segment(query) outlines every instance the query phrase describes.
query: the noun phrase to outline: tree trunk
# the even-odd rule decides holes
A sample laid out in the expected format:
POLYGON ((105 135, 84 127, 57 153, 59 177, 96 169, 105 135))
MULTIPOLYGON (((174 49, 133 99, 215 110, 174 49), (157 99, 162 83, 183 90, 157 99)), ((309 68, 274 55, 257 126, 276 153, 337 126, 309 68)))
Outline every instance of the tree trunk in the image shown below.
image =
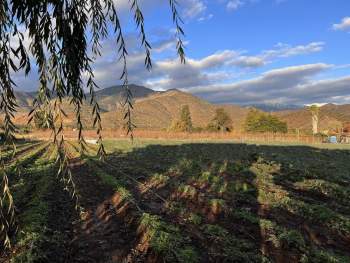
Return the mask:
POLYGON ((319 118, 317 114, 313 114, 312 117, 312 128, 313 134, 317 134, 318 132, 318 126, 319 118))

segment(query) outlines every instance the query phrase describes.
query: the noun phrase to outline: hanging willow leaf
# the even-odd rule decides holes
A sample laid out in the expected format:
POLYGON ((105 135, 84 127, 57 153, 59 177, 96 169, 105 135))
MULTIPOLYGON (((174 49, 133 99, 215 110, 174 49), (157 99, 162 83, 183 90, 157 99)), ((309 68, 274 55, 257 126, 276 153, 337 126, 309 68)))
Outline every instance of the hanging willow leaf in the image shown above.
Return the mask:
MULTIPOLYGON (((0 110, 4 117, 4 130, 6 144, 15 146, 15 136, 16 128, 13 121, 17 106, 16 98, 14 90, 15 84, 12 78, 12 74, 20 71, 27 75, 33 68, 37 68, 39 83, 37 96, 33 103, 33 108, 29 114, 29 122, 39 112, 45 112, 52 135, 52 139, 57 151, 58 176, 72 196, 78 205, 79 201, 76 191, 71 169, 71 158, 66 146, 63 121, 66 116, 62 106, 64 102, 69 100, 74 107, 80 152, 84 154, 86 147, 83 130, 82 111, 83 104, 86 100, 85 89, 89 90, 93 124, 96 129, 99 147, 98 152, 99 157, 103 159, 106 153, 103 145, 101 115, 99 106, 95 96, 95 90, 99 88, 95 82, 92 66, 97 57, 101 55, 101 42, 112 34, 116 41, 116 49, 119 59, 116 63, 122 63, 121 81, 124 87, 125 99, 123 103, 128 134, 133 138, 133 130, 136 126, 132 123, 133 95, 129 88, 127 64, 128 53, 124 36, 114 0, 46 0, 42 1, 24 0, 1 0, 0 5, 0 110), (24 44, 24 35, 28 35, 29 47, 24 44), (112 26, 113 33, 108 32, 112 26)), ((2 184, 0 190, 1 195, 0 204, 0 241, 5 247, 9 248, 11 244, 11 236, 14 232, 15 226, 14 205, 7 176, 4 169, 0 167, 2 184)), ((143 13, 137 0, 130 0, 130 9, 140 37, 141 44, 145 50, 145 66, 149 71, 152 67, 151 46, 147 38, 143 13)), ((181 62, 185 62, 183 38, 184 33, 181 27, 182 22, 178 12, 176 0, 169 0, 172 18, 176 28, 177 50, 181 62)))

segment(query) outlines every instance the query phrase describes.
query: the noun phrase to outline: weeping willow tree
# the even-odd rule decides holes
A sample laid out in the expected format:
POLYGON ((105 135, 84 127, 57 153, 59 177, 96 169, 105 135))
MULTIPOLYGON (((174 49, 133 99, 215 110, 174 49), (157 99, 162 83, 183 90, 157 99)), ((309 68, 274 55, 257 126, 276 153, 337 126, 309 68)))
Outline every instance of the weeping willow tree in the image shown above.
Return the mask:
MULTIPOLYGON (((85 97, 85 89, 89 90, 89 102, 93 108, 92 116, 98 137, 98 154, 102 160, 105 154, 102 140, 102 127, 100 113, 100 108, 95 98, 95 91, 98 87, 95 81, 92 66, 97 57, 101 55, 101 41, 108 37, 114 37, 119 58, 116 62, 122 64, 122 70, 120 78, 125 88, 125 98, 124 105, 127 133, 132 135, 133 124, 131 120, 132 106, 132 95, 128 85, 128 69, 127 62, 128 52, 122 28, 118 14, 118 1, 109 0, 1 0, 0 8, 0 110, 3 115, 3 129, 6 145, 15 148, 14 142, 16 129, 13 120, 17 105, 14 89, 16 84, 13 78, 14 72, 27 75, 36 63, 39 79, 39 84, 37 96, 33 104, 33 108, 29 115, 31 120, 40 112, 44 111, 53 121, 54 125, 50 125, 57 154, 58 177, 62 180, 74 199, 78 201, 74 191, 74 184, 69 166, 70 160, 66 149, 63 122, 65 115, 62 105, 63 98, 69 98, 72 105, 74 105, 80 150, 84 152, 86 145, 83 135, 83 126, 81 118, 81 110, 85 97), (28 33, 30 43, 29 48, 25 45, 24 32, 28 33), (110 27, 114 29, 112 34, 110 27)), ((16 230, 16 221, 14 205, 4 163, 1 159, 0 218, 0 241, 6 249, 11 247, 10 237, 16 230)), ((144 18, 138 0, 129 0, 131 13, 140 37, 140 42, 145 51, 145 67, 150 70, 152 66, 151 53, 151 46, 147 39, 144 18)), ((169 4, 176 30, 177 50, 181 63, 185 62, 183 39, 184 33, 181 27, 182 22, 178 12, 177 0, 166 0, 169 4)))

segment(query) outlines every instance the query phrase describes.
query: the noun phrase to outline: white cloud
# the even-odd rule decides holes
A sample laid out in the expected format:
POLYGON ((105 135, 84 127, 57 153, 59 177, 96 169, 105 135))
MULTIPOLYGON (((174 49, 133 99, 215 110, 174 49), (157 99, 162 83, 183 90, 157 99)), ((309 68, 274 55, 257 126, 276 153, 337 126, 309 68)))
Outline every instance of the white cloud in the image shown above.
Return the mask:
POLYGON ((203 1, 199 0, 183 0, 179 2, 185 18, 194 18, 200 16, 202 16, 205 12, 207 8, 207 7, 203 1))
POLYGON ((265 59, 282 57, 289 57, 299 55, 314 53, 322 51, 324 47, 325 43, 323 42, 312 42, 306 45, 302 45, 292 46, 287 44, 279 43, 275 46, 275 49, 269 50, 264 51, 262 55, 265 59))
POLYGON ((238 0, 231 0, 227 2, 226 8, 230 11, 232 11, 236 10, 241 7, 244 3, 242 1, 238 0))
MULTIPOLYGON (((165 1, 159 0, 139 0, 138 3, 140 7, 143 11, 151 8, 155 8, 161 6, 162 4, 163 6, 165 1)), ((113 0, 114 3, 117 8, 118 11, 120 11, 120 13, 130 10, 132 2, 129 0, 113 0)))
POLYGON ((350 76, 332 79, 322 80, 314 80, 315 76, 333 67, 332 65, 319 63, 317 64, 312 64, 289 67, 273 70, 263 73, 259 77, 251 79, 228 84, 216 85, 205 85, 192 88, 187 90, 193 93, 211 101, 222 103, 237 103, 246 104, 269 103, 308 104, 316 101, 322 103, 334 102, 337 103, 343 103, 350 99, 349 84, 350 76))
MULTIPOLYGON (((177 57, 169 58, 169 54, 175 54, 175 47, 176 41, 172 36, 153 43, 152 54, 162 57, 153 61, 153 67, 150 73, 144 67, 144 55, 143 51, 139 46, 136 35, 127 37, 127 44, 129 52, 128 61, 128 66, 130 82, 141 84, 152 84, 151 88, 163 90, 174 88, 183 88, 188 89, 204 85, 218 84, 229 81, 241 75, 246 73, 247 70, 262 67, 277 58, 283 58, 300 54, 307 54, 306 50, 314 52, 318 49, 315 44, 311 44, 295 47, 284 44, 282 49, 280 44, 276 49, 265 51, 257 55, 247 55, 246 52, 231 50, 225 50, 214 53, 202 58, 196 59, 188 57, 185 65, 181 64, 177 57)), ((93 65, 96 78, 101 87, 107 87, 119 83, 119 76, 121 72, 121 66, 117 59, 114 40, 107 40, 103 45, 102 56, 93 65)))
POLYGON ((218 0, 221 2, 225 3, 227 11, 233 11, 237 10, 245 5, 254 4, 258 3, 262 0, 218 0))
MULTIPOLYGON (((251 79, 233 82, 238 77, 248 78, 246 72, 254 73, 250 70, 245 70, 264 66, 277 59, 282 59, 294 56, 307 54, 321 51, 324 47, 324 42, 313 42, 308 44, 295 46, 284 44, 278 44, 273 48, 257 54, 249 55, 246 51, 226 50, 220 51, 198 59, 188 57, 185 65, 181 64, 178 58, 171 58, 175 53, 175 46, 176 42, 169 32, 165 39, 163 34, 156 37, 157 41, 153 43, 153 54, 159 58, 153 61, 153 69, 149 73, 144 67, 144 54, 137 40, 137 35, 127 35, 127 44, 129 52, 128 61, 129 78, 131 83, 143 84, 158 90, 166 90, 172 88, 185 89, 213 102, 242 103, 240 104, 270 102, 292 103, 333 102, 347 101, 349 94, 349 85, 350 77, 336 79, 318 80, 313 79, 316 75, 333 67, 324 63, 297 66, 267 71, 259 76, 251 79)), ((119 78, 122 68, 118 62, 114 40, 108 39, 103 42, 103 56, 97 60, 93 66, 96 79, 102 88, 120 83, 119 78)), ((27 78, 15 75, 16 80, 24 89, 29 90, 35 88, 37 76, 33 73, 27 78)), ((339 66, 333 68, 343 68, 339 66)))
POLYGON ((305 55, 322 51, 324 47, 325 43, 323 42, 314 42, 304 45, 291 46, 287 44, 279 43, 275 45, 274 49, 266 50, 255 56, 249 56, 241 55, 236 58, 230 62, 231 65, 235 65, 241 67, 254 68, 263 66, 279 58, 286 58, 301 55, 305 55))
POLYGON ((211 20, 214 16, 213 14, 208 14, 210 15, 206 15, 199 18, 198 19, 199 22, 202 22, 207 20, 211 20))
MULTIPOLYGON (((198 18, 203 20, 207 20, 212 18, 213 14, 206 14, 207 6, 203 0, 177 0, 178 6, 178 10, 182 18, 187 19, 196 19, 198 18)), ((166 8, 170 8, 168 1, 160 0, 139 0, 139 5, 141 9, 144 13, 150 10, 160 9, 160 7, 166 8)), ((119 14, 122 16, 128 13, 128 10, 130 10, 131 4, 130 0, 113 0, 116 6, 119 14)))
MULTIPOLYGON (((264 51, 256 55, 247 55, 245 51, 225 50, 211 54, 205 57, 199 59, 195 59, 188 57, 185 65, 181 64, 178 58, 169 58, 169 55, 173 56, 176 52, 175 50, 176 40, 168 33, 168 38, 164 38, 152 43, 152 54, 158 58, 153 60, 153 67, 151 73, 144 69, 144 54, 142 49, 140 49, 139 42, 136 35, 127 35, 126 42, 129 53, 128 60, 128 66, 130 81, 139 84, 151 83, 157 86, 152 88, 165 90, 171 88, 184 88, 188 89, 204 85, 218 84, 232 80, 243 74, 247 74, 247 68, 251 73, 251 69, 262 67, 274 60, 318 51, 322 49, 324 43, 316 42, 305 45, 293 46, 282 44, 276 45, 274 49, 264 51)), ((120 83, 119 78, 122 69, 120 63, 118 63, 114 40, 108 39, 103 42, 102 56, 97 59, 93 66, 96 79, 102 88, 120 83)), ((34 88, 26 86, 26 89, 34 88)))
POLYGON ((298 83, 304 82, 311 76, 321 72, 326 69, 330 68, 332 66, 322 63, 317 64, 310 64, 306 65, 294 66, 278 69, 271 70, 264 73, 259 77, 257 78, 241 81, 236 83, 214 86, 202 86, 194 88, 188 89, 192 92, 199 93, 210 93, 214 91, 221 91, 219 92, 236 90, 238 89, 253 92, 257 92, 263 90, 266 92, 271 92, 274 90, 288 89, 298 83))
POLYGON ((229 64, 244 68, 254 68, 264 66, 266 63, 265 59, 261 57, 257 56, 240 56, 230 62, 229 64))
POLYGON ((344 18, 343 18, 341 22, 337 24, 333 24, 333 30, 340 30, 344 31, 346 30, 350 30, 350 17, 346 17, 344 18))
POLYGON ((316 103, 305 104, 305 106, 309 107, 314 106, 321 107, 327 105, 327 103, 320 103, 316 102, 316 103))

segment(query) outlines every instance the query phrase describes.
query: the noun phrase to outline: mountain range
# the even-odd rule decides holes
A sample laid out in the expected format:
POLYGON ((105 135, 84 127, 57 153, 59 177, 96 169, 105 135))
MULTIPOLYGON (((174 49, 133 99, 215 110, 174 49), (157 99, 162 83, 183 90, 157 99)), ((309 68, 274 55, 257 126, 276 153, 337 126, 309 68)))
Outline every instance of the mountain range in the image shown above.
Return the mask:
MULTIPOLYGON (((166 91, 156 91, 142 86, 134 85, 130 85, 129 87, 133 94, 134 100, 133 121, 138 128, 147 129, 165 129, 171 124, 172 120, 178 118, 182 105, 188 105, 189 106, 194 127, 205 127, 213 117, 217 108, 224 108, 231 118, 236 129, 241 130, 243 126, 245 118, 251 107, 257 108, 265 111, 277 116, 284 121, 286 121, 290 129, 298 129, 307 131, 311 131, 311 113, 304 107, 299 107, 295 105, 284 105, 282 104, 270 105, 259 104, 259 105, 242 106, 230 104, 214 104, 197 97, 189 93, 174 89, 166 91)), ((104 128, 120 128, 123 124, 123 115, 121 103, 123 98, 124 90, 122 86, 114 86, 96 91, 96 98, 101 109, 101 117, 104 128)), ((343 124, 350 122, 350 105, 344 105, 326 104, 320 108, 320 130, 330 130, 342 127, 343 124)), ((19 107, 15 120, 19 124, 25 124, 27 120, 27 114, 37 93, 33 92, 18 92, 17 90, 16 95, 18 101, 19 107)), ((66 125, 75 126, 74 106, 69 103, 68 97, 64 102, 64 107, 67 117, 65 121, 66 125)), ((82 118, 85 126, 92 127, 92 120, 91 116, 92 108, 87 102, 82 106, 82 118)), ((86 95, 88 102, 90 95, 86 95)))
POLYGON ((265 103, 261 104, 250 104, 246 106, 248 107, 252 107, 267 112, 274 112, 290 110, 294 110, 303 108, 303 106, 301 105, 288 104, 274 103, 265 103))

